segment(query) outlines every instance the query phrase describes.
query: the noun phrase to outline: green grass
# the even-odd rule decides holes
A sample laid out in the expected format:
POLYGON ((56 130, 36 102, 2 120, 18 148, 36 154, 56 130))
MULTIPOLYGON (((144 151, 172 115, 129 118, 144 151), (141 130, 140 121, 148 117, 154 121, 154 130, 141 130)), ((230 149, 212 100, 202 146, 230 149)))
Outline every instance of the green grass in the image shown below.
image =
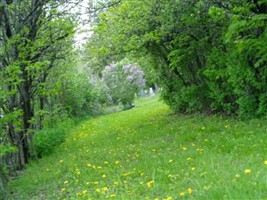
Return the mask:
POLYGON ((220 199, 267 199, 267 121, 259 120, 241 122, 234 120, 225 120, 215 117, 173 115, 166 105, 158 101, 158 97, 148 97, 139 100, 133 109, 99 117, 86 121, 71 131, 70 135, 64 143, 51 155, 30 164, 20 177, 10 182, 9 187, 12 194, 8 199, 29 199, 33 200, 46 199, 127 199, 220 199))

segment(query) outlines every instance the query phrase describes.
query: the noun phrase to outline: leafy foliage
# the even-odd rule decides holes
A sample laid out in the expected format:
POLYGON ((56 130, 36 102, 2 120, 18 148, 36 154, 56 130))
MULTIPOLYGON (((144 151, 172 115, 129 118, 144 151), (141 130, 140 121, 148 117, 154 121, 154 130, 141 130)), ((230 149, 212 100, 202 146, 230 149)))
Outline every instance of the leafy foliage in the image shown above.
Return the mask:
MULTIPOLYGON (((70 13, 70 8, 78 4, 81 0, 69 1, 59 1, 45 0, 41 1, 31 0, 8 0, 0 2, 0 113, 1 117, 0 122, 0 164, 6 167, 9 171, 22 169, 35 155, 33 137, 35 133, 45 127, 48 128, 49 122, 65 119, 68 117, 78 117, 90 115, 100 106, 96 103, 98 98, 95 94, 96 88, 89 80, 88 74, 77 70, 80 66, 75 63, 78 59, 72 59, 78 54, 74 49, 74 33, 77 25, 76 20, 77 17, 70 13)), ((48 152, 56 145, 62 141, 62 131, 52 129, 44 132, 51 137, 46 146, 42 143, 38 143, 43 149, 38 151, 39 154, 43 154, 45 147, 48 152), (52 138, 55 143, 50 140, 52 138)))
POLYGON ((74 126, 74 121, 70 119, 67 119, 62 122, 54 123, 52 127, 47 127, 41 130, 36 132, 34 136, 34 142, 35 150, 37 154, 38 157, 41 157, 46 156, 52 153, 60 144, 64 142, 70 129, 74 126))
POLYGON ((89 49, 95 49, 93 53, 108 61, 118 59, 122 57, 143 57, 150 54, 154 61, 150 62, 159 76, 163 90, 162 97, 173 109, 179 112, 186 112, 223 113, 227 115, 238 116, 244 119, 266 115, 266 47, 266 1, 240 1, 230 0, 222 2, 218 1, 197 0, 191 1, 175 1, 167 0, 163 1, 149 0, 142 1, 122 1, 117 5, 101 13, 95 27, 93 36, 95 43, 89 43, 89 49))

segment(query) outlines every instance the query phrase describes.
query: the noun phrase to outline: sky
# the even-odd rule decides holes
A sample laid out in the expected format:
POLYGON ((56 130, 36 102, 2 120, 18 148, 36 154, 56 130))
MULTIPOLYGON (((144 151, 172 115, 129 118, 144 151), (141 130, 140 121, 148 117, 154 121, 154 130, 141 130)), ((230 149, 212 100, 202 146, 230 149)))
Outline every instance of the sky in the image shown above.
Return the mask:
POLYGON ((82 0, 82 1, 79 6, 78 6, 71 12, 77 13, 77 12, 81 13, 80 17, 81 19, 79 23, 78 29, 76 33, 75 32, 75 37, 74 37, 76 42, 75 46, 80 47, 87 42, 87 40, 90 36, 93 33, 89 30, 90 28, 90 27, 89 23, 84 23, 84 21, 89 21, 88 8, 89 0, 82 0))

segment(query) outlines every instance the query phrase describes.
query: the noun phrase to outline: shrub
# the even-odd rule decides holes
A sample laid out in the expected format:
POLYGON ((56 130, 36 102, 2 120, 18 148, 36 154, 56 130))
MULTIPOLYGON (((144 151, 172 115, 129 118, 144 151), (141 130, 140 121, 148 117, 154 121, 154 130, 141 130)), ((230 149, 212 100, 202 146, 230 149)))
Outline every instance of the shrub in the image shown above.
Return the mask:
POLYGON ((103 72, 103 82, 105 83, 106 87, 106 91, 109 96, 111 96, 112 100, 116 103, 121 102, 124 106, 125 108, 129 108, 130 106, 133 102, 135 94, 142 88, 146 86, 145 85, 144 72, 136 67, 135 65, 131 64, 122 65, 120 64, 111 64, 107 66, 106 67, 103 72))
POLYGON ((33 138, 34 142, 35 150, 38 156, 38 157, 42 157, 46 155, 48 155, 54 151, 56 147, 57 147, 62 143, 63 143, 69 131, 74 125, 74 121, 70 119, 68 119, 60 123, 56 123, 55 126, 51 127, 47 127, 35 133, 34 137, 33 138))

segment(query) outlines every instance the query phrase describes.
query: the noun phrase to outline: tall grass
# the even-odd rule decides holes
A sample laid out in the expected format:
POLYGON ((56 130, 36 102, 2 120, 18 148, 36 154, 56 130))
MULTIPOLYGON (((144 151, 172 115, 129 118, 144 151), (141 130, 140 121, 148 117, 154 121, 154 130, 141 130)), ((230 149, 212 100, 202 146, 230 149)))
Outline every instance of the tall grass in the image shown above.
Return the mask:
POLYGON ((267 199, 267 125, 265 120, 258 120, 243 122, 230 119, 226 120, 218 117, 173 115, 169 109, 156 97, 142 98, 137 102, 135 108, 127 111, 123 111, 89 120, 72 129, 65 142, 51 155, 30 164, 20 177, 12 181, 9 186, 11 193, 8 199, 87 199, 169 199, 267 199))

